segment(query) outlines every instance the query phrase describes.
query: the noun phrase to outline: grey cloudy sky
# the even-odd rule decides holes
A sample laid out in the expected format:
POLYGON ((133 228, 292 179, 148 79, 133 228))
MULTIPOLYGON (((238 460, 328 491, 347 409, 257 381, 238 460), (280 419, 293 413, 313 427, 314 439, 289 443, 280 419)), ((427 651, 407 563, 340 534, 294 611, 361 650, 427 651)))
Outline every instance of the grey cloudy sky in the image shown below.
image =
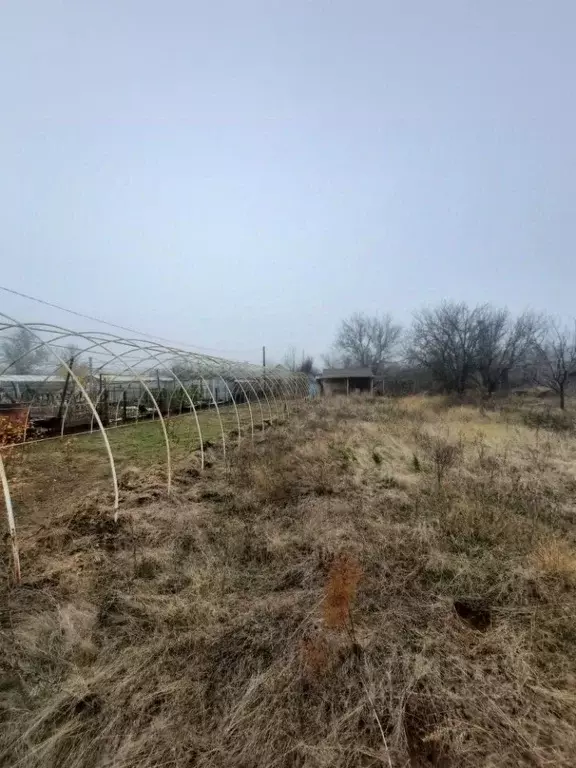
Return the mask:
MULTIPOLYGON (((576 5, 572 0, 417 0, 401 2, 382 0, 224 0, 220 2, 117 0, 113 2, 4 0, 0 7, 0 211, 1 283, 151 333, 253 359, 264 342, 277 359, 290 344, 318 354, 329 346, 339 319, 354 310, 389 311, 406 323, 415 308, 447 298, 547 309, 569 317, 575 309, 574 190, 576 175, 576 103, 574 98, 576 5)), ((3 296, 0 306, 26 320, 54 320, 54 314, 3 296)))

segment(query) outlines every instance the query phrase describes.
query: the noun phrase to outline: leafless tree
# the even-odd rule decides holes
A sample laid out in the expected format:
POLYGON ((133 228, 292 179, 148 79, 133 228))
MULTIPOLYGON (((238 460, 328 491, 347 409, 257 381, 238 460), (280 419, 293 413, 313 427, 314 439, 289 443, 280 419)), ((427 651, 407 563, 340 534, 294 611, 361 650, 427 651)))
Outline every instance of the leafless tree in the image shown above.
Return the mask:
POLYGON ((566 390, 572 376, 576 376, 576 323, 573 328, 561 327, 556 321, 551 320, 548 327, 548 331, 544 339, 537 347, 536 374, 536 380, 541 384, 547 386, 560 396, 560 408, 565 410, 565 402, 566 390))
POLYGON ((314 364, 314 358, 309 355, 305 355, 302 359, 298 368, 298 371, 309 375, 314 374, 316 370, 314 364))
POLYGON ((333 349, 330 353, 324 354, 322 356, 322 361, 325 368, 331 369, 345 367, 350 367, 354 364, 352 360, 349 356, 340 354, 333 349))
POLYGON ((354 365, 372 368, 374 373, 379 372, 393 354, 400 338, 401 327, 393 322, 392 318, 388 313, 381 316, 370 316, 360 313, 355 313, 349 318, 343 321, 337 334, 335 345, 335 351, 345 365, 354 365))
POLYGON ((0 347, 2 361, 0 365, 2 369, 12 364, 6 373, 21 374, 28 374, 36 372, 46 361, 49 354, 45 347, 39 346, 39 342, 31 332, 25 328, 18 328, 13 332, 11 336, 3 341, 0 347))
POLYGON ((73 370, 76 375, 85 376, 89 374, 89 367, 81 362, 82 356, 82 351, 78 345, 71 343, 58 349, 58 354, 66 363, 66 365, 60 365, 57 369, 57 374, 64 377, 68 375, 68 366, 73 370))
POLYGON ((530 354, 541 341, 546 327, 542 316, 528 310, 514 320, 507 309, 497 309, 485 304, 476 310, 477 339, 476 368, 478 376, 484 388, 490 395, 501 386, 507 386, 509 373, 516 367, 527 362, 530 354))
POLYGON ((297 370, 296 351, 296 347, 292 346, 288 350, 284 356, 283 361, 283 365, 289 370, 293 372, 297 370))
POLYGON ((82 353, 82 351, 78 345, 71 343, 67 344, 61 355, 69 362, 71 361, 73 363, 78 361, 82 353))
POLYGON ((482 308, 471 309, 464 303, 443 302, 439 307, 432 309, 424 309, 416 314, 408 347, 407 356, 410 361, 427 369, 433 374, 434 378, 448 390, 463 393, 476 369, 478 349, 478 321, 482 308))
POLYGON ((297 358, 296 348, 292 346, 288 350, 284 357, 283 362, 284 367, 293 372, 303 372, 308 374, 314 372, 314 358, 303 351, 302 351, 299 361, 297 358))

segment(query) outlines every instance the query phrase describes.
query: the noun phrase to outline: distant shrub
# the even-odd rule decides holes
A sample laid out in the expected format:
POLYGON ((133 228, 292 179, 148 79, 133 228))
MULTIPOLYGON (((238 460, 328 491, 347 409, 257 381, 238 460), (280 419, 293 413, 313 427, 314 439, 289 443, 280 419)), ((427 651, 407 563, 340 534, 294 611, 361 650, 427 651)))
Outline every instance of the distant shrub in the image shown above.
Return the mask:
POLYGON ((574 416, 566 411, 555 410, 551 408, 541 409, 533 409, 522 412, 522 419, 525 425, 537 429, 546 429, 557 432, 571 432, 575 430, 575 423, 574 416))
POLYGON ((418 441, 430 460, 437 480, 438 488, 440 488, 444 478, 449 469, 453 467, 462 454, 462 445, 450 442, 439 436, 431 436, 426 433, 420 433, 418 441))

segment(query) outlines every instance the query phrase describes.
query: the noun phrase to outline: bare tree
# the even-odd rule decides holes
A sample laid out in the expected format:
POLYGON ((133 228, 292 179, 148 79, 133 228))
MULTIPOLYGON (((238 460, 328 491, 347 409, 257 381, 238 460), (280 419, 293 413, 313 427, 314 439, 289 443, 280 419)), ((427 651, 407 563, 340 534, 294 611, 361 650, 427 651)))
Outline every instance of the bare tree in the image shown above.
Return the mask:
POLYGON ((89 366, 81 362, 83 351, 76 344, 70 343, 58 350, 59 356, 65 361, 66 365, 58 365, 57 374, 63 377, 68 377, 68 367, 72 369, 77 376, 86 377, 89 373, 89 366))
POLYGON ((354 365, 372 368, 374 373, 378 372, 390 359, 397 345, 401 332, 401 327, 393 322, 392 318, 388 313, 381 316, 369 316, 362 313, 355 313, 341 324, 334 347, 344 365, 354 365))
POLYGON ((288 350, 284 356, 283 361, 283 365, 289 370, 293 372, 297 371, 296 352, 296 348, 292 345, 288 350))
POLYGON ((353 361, 346 355, 343 356, 339 354, 334 350, 330 352, 322 355, 322 361, 325 368, 331 369, 345 367, 350 367, 353 365, 353 361))
POLYGON ((298 368, 298 371, 309 375, 314 374, 316 370, 314 364, 314 358, 309 355, 305 355, 302 359, 298 368))
POLYGON ((572 376, 576 376, 576 323, 572 329, 560 326, 557 322, 552 320, 549 324, 548 331, 544 339, 537 347, 536 378, 538 382, 548 387, 558 394, 560 398, 560 408, 565 410, 565 401, 566 389, 572 376))
POLYGON ((423 310, 415 315, 407 356, 411 362, 428 369, 439 383, 447 390, 463 393, 476 369, 478 348, 478 319, 482 308, 471 309, 464 303, 445 302, 436 308, 423 310))
POLYGON ((507 309, 496 309, 487 305, 476 309, 477 338, 476 369, 481 382, 489 395, 501 386, 507 386, 510 371, 521 364, 526 363, 530 354, 542 339, 545 329, 545 322, 542 316, 530 311, 524 312, 514 321, 507 309))
POLYGON ((2 360, 1 364, 3 368, 8 368, 8 373, 19 374, 28 374, 33 373, 39 369, 47 360, 49 353, 45 347, 39 346, 40 342, 35 337, 27 328, 19 328, 14 331, 10 337, 4 340, 0 346, 2 360))
POLYGON ((82 353, 82 351, 79 346, 73 343, 66 344, 66 346, 61 356, 62 356, 68 361, 73 363, 78 361, 82 353))
POLYGON ((314 358, 303 351, 298 362, 296 348, 292 345, 288 350, 283 359, 283 363, 284 367, 293 372, 314 373, 314 358))

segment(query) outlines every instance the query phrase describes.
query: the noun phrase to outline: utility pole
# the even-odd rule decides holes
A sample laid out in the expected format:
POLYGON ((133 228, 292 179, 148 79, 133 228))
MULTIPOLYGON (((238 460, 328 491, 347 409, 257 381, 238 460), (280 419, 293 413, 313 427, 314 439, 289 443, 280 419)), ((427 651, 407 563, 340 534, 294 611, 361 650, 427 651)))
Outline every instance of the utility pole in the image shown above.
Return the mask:
POLYGON ((265 370, 266 367, 266 348, 264 345, 262 348, 262 365, 265 370))

